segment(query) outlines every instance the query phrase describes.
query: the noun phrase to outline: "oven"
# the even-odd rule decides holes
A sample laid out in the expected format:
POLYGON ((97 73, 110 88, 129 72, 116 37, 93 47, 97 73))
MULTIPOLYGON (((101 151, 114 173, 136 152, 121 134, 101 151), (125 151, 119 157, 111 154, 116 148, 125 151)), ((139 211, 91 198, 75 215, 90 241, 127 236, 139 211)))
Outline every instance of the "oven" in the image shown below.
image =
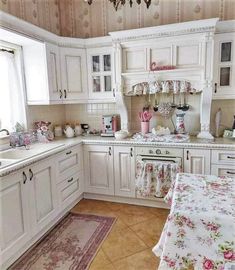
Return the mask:
MULTIPOLYGON (((167 192, 178 171, 175 171, 176 169, 180 171, 183 165, 183 149, 173 148, 165 147, 167 148, 151 147, 136 147, 136 192, 136 197, 138 198, 151 200, 162 199, 167 192), (145 192, 140 192, 139 185, 139 181, 144 185, 151 185, 151 191, 145 192), (150 172, 148 177, 148 173, 146 170, 150 172), (150 170, 148 169, 150 166, 150 170), (174 169, 174 171, 171 170, 174 169)), ((146 190, 150 189, 148 186, 146 190)))

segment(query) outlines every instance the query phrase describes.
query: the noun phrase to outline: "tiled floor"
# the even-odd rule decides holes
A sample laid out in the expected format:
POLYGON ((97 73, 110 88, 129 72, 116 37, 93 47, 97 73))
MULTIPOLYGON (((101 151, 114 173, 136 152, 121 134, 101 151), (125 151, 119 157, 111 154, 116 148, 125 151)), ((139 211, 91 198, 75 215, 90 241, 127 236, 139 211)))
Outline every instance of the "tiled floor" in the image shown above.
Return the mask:
POLYGON ((89 270, 156 270, 159 262, 158 258, 153 254, 151 249, 157 242, 159 238, 169 211, 165 209, 154 208, 124 204, 84 199, 75 206, 72 210, 73 212, 86 213, 90 213, 100 215, 113 216, 117 218, 116 222, 108 236, 103 243, 91 265, 89 270))

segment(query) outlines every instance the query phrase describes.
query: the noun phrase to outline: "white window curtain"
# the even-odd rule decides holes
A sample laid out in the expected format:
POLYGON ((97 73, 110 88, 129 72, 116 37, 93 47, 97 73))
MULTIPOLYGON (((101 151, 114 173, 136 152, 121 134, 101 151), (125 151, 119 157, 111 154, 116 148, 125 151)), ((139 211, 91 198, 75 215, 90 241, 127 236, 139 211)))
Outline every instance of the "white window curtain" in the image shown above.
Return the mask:
POLYGON ((25 126, 26 120, 24 97, 23 91, 19 75, 19 71, 17 70, 17 66, 14 54, 4 51, 0 51, 0 129, 5 128, 9 130, 9 131, 13 131, 16 123, 20 123, 21 125, 25 126))

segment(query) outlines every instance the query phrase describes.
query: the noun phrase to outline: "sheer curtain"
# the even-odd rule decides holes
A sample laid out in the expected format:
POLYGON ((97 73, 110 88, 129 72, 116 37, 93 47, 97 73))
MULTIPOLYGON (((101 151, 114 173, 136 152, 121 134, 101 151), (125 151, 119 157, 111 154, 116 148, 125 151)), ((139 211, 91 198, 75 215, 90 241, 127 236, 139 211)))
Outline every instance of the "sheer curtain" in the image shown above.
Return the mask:
POLYGON ((19 72, 18 72, 14 54, 4 51, 0 51, 0 129, 5 128, 9 130, 9 131, 13 131, 14 127, 17 122, 24 126, 26 122, 25 108, 23 91, 20 80, 19 76, 19 72))

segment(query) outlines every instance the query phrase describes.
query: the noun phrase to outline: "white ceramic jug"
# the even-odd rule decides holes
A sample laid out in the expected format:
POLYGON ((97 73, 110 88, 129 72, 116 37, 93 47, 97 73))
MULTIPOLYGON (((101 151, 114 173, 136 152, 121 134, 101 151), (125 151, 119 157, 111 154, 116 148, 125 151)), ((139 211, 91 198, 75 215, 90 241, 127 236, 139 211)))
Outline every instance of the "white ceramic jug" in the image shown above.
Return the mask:
POLYGON ((71 126, 67 125, 66 126, 64 130, 64 132, 67 138, 75 137, 74 136, 74 130, 71 126))

